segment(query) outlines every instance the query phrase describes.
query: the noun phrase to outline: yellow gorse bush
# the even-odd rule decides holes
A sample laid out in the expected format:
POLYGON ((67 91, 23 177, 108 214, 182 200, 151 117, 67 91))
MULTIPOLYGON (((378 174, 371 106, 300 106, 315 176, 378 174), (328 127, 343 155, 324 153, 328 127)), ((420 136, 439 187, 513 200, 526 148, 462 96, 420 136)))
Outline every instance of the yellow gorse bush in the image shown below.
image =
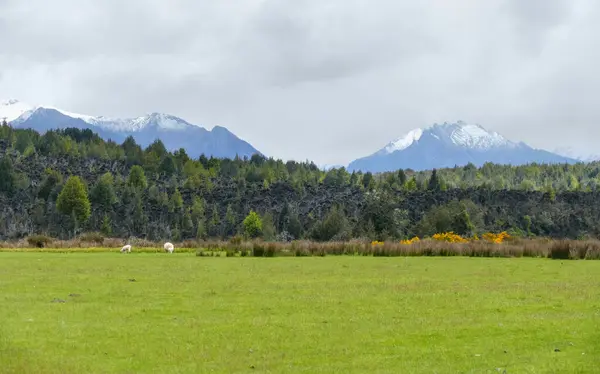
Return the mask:
POLYGON ((400 244, 412 244, 421 240, 417 237, 413 237, 414 238, 406 240, 402 240, 401 239, 400 244))
POLYGON ((443 241, 453 243, 464 243, 468 242, 468 240, 453 232, 445 232, 447 233, 442 233, 434 234, 432 238, 435 240, 439 241, 443 241))
POLYGON ((484 240, 499 244, 503 242, 505 239, 509 239, 510 235, 505 231, 497 234, 493 233, 486 233, 481 236, 484 240))
POLYGON ((373 246, 384 245, 384 242, 378 241, 372 241, 371 245, 373 246))

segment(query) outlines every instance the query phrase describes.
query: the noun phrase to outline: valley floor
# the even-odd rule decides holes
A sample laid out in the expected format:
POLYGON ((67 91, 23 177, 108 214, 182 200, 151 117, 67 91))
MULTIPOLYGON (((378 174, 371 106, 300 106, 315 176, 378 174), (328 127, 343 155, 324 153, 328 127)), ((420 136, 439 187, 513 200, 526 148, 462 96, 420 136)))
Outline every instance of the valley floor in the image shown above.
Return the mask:
POLYGON ((214 258, 185 253, 170 255, 163 253, 0 253, 0 373, 295 373, 576 373, 597 373, 600 358, 600 262, 539 259, 396 257, 214 258))

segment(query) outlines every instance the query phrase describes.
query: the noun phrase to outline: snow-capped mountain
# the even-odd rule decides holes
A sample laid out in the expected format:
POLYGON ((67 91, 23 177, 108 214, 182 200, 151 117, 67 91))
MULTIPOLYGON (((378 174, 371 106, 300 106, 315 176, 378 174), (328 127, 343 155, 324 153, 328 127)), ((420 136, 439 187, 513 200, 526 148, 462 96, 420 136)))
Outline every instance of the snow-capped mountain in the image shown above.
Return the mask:
POLYGON ((481 126, 458 121, 454 123, 435 124, 426 128, 419 128, 412 130, 405 135, 391 142, 374 154, 354 161, 347 167, 349 171, 377 172, 392 171, 400 169, 426 170, 436 168, 460 166, 470 163, 480 166, 487 162, 516 165, 534 162, 543 163, 555 163, 576 162, 576 160, 546 151, 533 148, 522 142, 514 142, 507 139, 498 133, 489 131, 481 126))
POLYGON ((93 116, 74 113, 46 105, 40 106, 32 106, 13 99, 0 102, 0 121, 4 118, 15 128, 31 128, 43 133, 51 129, 57 129, 71 127, 83 129, 90 129, 105 139, 111 139, 117 142, 123 142, 130 134, 142 147, 146 147, 157 139, 161 140, 167 149, 171 151, 184 148, 190 157, 197 158, 202 154, 221 158, 247 157, 259 152, 248 143, 240 139, 223 127, 215 126, 210 132, 202 127, 194 125, 180 118, 168 114, 158 113, 151 113, 144 116, 129 118, 111 118, 100 116, 93 116))

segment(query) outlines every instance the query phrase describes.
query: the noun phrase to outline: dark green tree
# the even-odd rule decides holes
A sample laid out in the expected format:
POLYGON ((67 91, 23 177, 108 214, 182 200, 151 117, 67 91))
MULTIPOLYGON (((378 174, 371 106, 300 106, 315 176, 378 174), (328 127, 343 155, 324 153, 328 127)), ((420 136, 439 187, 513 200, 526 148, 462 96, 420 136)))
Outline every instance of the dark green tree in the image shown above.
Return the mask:
MULTIPOLYGON (((52 169, 45 169, 45 176, 38 192, 38 197, 45 199, 43 200, 48 200, 56 189, 63 182, 63 178, 61 174, 57 171, 52 169)), ((55 197, 57 196, 57 192, 54 196, 55 197)))
POLYGON ((224 236, 228 237, 234 235, 235 233, 237 221, 236 216, 231 205, 232 204, 228 204, 226 211, 225 217, 225 221, 224 236))
POLYGON ((12 195, 15 189, 16 176, 13 164, 11 158, 8 156, 4 156, 0 161, 0 191, 8 195, 12 195))
POLYGON ((333 206, 325 217, 323 221, 318 223, 313 227, 311 235, 314 240, 321 241, 328 241, 333 239, 340 240, 346 239, 349 235, 349 229, 348 220, 342 209, 338 206, 333 206))
POLYGON ((196 224, 196 238, 197 240, 201 240, 206 239, 207 233, 206 225, 205 220, 204 218, 199 218, 196 224))
POLYGON ((104 212, 109 212, 112 206, 116 201, 116 195, 114 189, 114 180, 113 176, 109 171, 101 176, 91 192, 91 202, 96 205, 104 212))
POLYGON ((213 238, 216 237, 220 236, 220 218, 217 206, 215 203, 213 206, 211 217, 208 223, 207 227, 208 235, 213 238))
POLYGON ((441 189, 441 184, 439 178, 437 174, 437 170, 433 168, 432 174, 429 180, 427 189, 433 191, 440 191, 441 189))
POLYGON ((176 173, 176 166, 174 161, 172 157, 170 156, 165 156, 162 160, 159 167, 159 172, 163 175, 169 177, 170 177, 176 173))
POLYGON ((80 177, 76 176, 70 176, 67 180, 62 190, 58 196, 56 206, 58 211, 65 215, 71 216, 74 215, 77 220, 77 222, 82 223, 86 222, 90 216, 91 212, 91 207, 86 188, 80 177))
POLYGON ((398 183, 401 187, 404 186, 407 180, 407 177, 403 169, 399 169, 397 173, 398 183))
POLYGON ((131 169, 128 177, 127 184, 132 187, 138 190, 144 190, 148 185, 145 173, 142 167, 138 165, 134 165, 131 169))
POLYGON ((101 233, 107 237, 112 235, 112 224, 110 218, 106 213, 103 218, 101 229, 101 233))
POLYGON ((370 190, 374 188, 374 180, 373 176, 371 172, 368 172, 364 174, 362 180, 362 184, 365 189, 370 190))
POLYGON ((471 221, 470 216, 464 203, 459 203, 459 212, 454 217, 453 230, 456 234, 464 236, 472 236, 475 230, 475 228, 471 221))

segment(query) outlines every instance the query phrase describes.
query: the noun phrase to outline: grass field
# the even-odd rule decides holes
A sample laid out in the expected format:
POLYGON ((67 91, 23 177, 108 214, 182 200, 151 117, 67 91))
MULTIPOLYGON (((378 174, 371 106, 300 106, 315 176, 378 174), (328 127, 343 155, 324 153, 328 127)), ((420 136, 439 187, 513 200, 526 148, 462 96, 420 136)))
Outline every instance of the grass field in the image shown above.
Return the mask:
POLYGON ((7 373, 342 373, 597 373, 600 369, 600 262, 534 259, 395 257, 216 258, 197 257, 192 253, 169 254, 129 253, 7 253, 0 253, 0 372, 7 373))

